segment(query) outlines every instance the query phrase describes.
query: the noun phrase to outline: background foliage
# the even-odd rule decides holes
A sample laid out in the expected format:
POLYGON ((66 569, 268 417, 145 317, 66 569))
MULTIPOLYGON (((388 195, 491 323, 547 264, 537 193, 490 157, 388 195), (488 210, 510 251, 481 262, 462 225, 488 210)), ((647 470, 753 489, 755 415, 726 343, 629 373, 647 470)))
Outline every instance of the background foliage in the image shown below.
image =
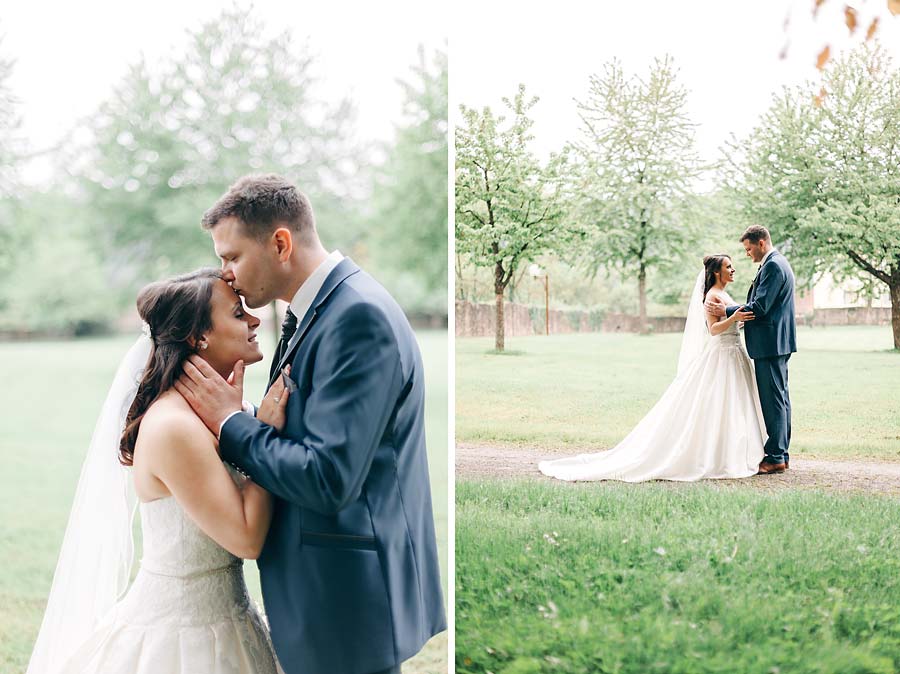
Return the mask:
POLYGON ((205 265, 217 265, 208 235, 198 225, 203 212, 242 174, 275 172, 285 175, 310 196, 324 244, 348 254, 383 281, 408 311, 440 321, 446 316, 447 162, 447 57, 445 52, 410 54, 411 69, 397 81, 407 94, 403 110, 397 111, 394 139, 379 146, 358 136, 354 103, 350 98, 334 99, 323 92, 313 47, 287 32, 274 33, 248 10, 233 7, 191 32, 184 50, 154 62, 134 62, 95 113, 80 121, 53 153, 57 172, 48 184, 27 187, 17 180, 16 168, 29 158, 18 137, 15 95, 4 84, 15 63, 0 57, 0 269, 17 282, 0 286, 0 333, 69 335, 110 329, 132 306, 137 290, 149 281, 205 265))

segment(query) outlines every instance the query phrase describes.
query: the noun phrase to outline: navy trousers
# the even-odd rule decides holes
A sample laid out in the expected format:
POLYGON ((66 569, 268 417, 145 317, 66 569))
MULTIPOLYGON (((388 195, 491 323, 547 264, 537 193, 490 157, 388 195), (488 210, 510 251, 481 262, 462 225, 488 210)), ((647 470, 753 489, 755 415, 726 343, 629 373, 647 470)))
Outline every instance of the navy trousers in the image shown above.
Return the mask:
POLYGON ((771 463, 780 463, 789 461, 789 448, 791 433, 791 406, 788 389, 788 361, 791 354, 767 358, 757 358, 753 360, 756 374, 761 406, 768 438, 764 447, 765 455, 764 461, 771 463))

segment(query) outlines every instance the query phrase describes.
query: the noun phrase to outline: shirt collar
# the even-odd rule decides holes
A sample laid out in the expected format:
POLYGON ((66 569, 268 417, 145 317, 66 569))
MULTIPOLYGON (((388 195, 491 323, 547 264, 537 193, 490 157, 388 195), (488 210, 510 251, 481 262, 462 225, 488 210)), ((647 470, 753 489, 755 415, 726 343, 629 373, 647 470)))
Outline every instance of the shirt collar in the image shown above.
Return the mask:
POLYGON ((761 264, 765 264, 769 257, 771 257, 778 250, 773 247, 763 258, 761 261, 761 264))
POLYGON ((300 320, 305 316, 330 273, 345 258, 338 250, 334 250, 323 260, 303 283, 297 291, 290 303, 290 308, 294 315, 300 320))

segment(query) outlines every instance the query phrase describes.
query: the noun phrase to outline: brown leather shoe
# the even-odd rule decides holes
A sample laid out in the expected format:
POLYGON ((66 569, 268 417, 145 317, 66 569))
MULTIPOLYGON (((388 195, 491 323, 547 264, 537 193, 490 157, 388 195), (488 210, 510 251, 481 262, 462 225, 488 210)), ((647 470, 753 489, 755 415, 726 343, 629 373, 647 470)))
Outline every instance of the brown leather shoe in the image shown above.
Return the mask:
POLYGON ((775 464, 764 461, 759 464, 758 475, 775 474, 783 473, 787 468, 787 464, 784 462, 775 464))
POLYGON ((785 461, 785 470, 789 470, 789 461, 785 461))

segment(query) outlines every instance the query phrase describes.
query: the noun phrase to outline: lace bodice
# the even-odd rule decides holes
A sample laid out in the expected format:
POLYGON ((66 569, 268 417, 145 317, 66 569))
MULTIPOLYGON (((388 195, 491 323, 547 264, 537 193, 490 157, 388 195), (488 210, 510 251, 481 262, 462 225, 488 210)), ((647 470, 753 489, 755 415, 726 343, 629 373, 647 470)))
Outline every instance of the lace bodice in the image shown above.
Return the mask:
MULTIPOLYGON (((232 619, 249 611, 253 620, 258 620, 243 579, 243 561, 223 548, 203 532, 190 518, 174 496, 140 504, 143 539, 143 554, 138 575, 121 606, 129 621, 147 625, 152 624, 204 625, 232 619)), ((229 467, 233 479, 239 483, 242 478, 229 467)))
POLYGON ((140 504, 140 512, 143 537, 143 556, 140 568, 159 574, 181 577, 194 575, 222 568, 240 562, 238 558, 223 548, 204 533, 190 518, 174 497, 168 497, 140 504))
MULTIPOLYGON (((726 330, 712 337, 716 346, 740 346, 740 324, 737 320, 730 324, 726 330)), ((723 293, 723 298, 728 306, 737 304, 727 293, 723 293)))

